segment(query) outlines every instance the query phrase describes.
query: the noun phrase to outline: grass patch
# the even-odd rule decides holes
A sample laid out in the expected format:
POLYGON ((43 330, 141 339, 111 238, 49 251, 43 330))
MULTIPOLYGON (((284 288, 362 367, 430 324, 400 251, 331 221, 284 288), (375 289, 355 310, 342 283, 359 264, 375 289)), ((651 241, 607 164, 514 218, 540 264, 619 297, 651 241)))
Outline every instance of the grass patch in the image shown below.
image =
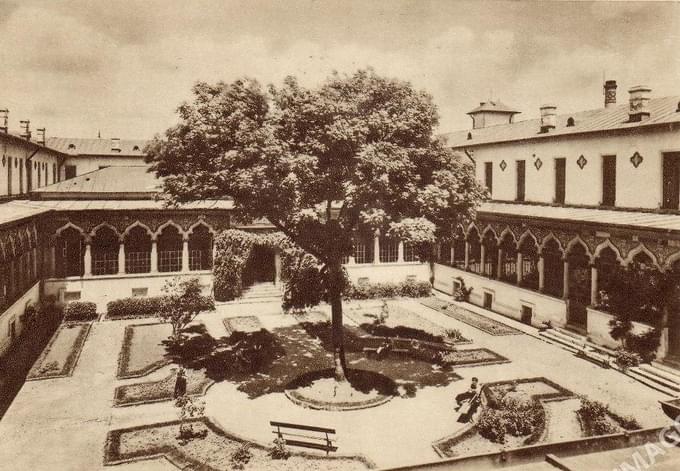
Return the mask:
POLYGON ((117 379, 124 379, 144 376, 170 363, 170 361, 166 356, 166 348, 165 344, 172 331, 171 325, 163 323, 153 323, 149 324, 139 324, 126 326, 122 346, 118 360, 117 379))
POLYGON ((75 367, 83 346, 91 327, 91 323, 64 323, 58 329, 53 336, 41 355, 33 366, 28 375, 27 380, 36 380, 71 376, 75 367))
POLYGON ((247 442, 251 455, 244 469, 269 471, 286 469, 307 470, 323 469, 329 471, 355 471, 373 468, 374 464, 360 456, 333 456, 327 457, 294 452, 287 460, 272 460, 268 455, 268 448, 257 443, 251 442, 226 432, 206 418, 190 420, 197 434, 206 433, 204 438, 190 440, 181 444, 179 440, 179 421, 160 423, 110 431, 107 437, 104 456, 104 464, 111 465, 164 457, 179 469, 190 469, 198 471, 218 471, 232 468, 232 457, 247 442))
POLYGON ((502 323, 460 307, 434 298, 422 300, 421 304, 445 314, 459 321, 472 326, 489 334, 494 336, 517 335, 524 334, 521 331, 502 323))
MULTIPOLYGON (((138 383, 120 386, 115 389, 114 398, 114 406, 126 406, 165 401, 173 399, 175 383, 177 372, 175 371, 170 373, 167 377, 159 381, 138 383)), ((186 393, 190 396, 200 396, 205 395, 206 390, 215 382, 206 377, 204 372, 199 370, 186 370, 187 388, 186 393)))

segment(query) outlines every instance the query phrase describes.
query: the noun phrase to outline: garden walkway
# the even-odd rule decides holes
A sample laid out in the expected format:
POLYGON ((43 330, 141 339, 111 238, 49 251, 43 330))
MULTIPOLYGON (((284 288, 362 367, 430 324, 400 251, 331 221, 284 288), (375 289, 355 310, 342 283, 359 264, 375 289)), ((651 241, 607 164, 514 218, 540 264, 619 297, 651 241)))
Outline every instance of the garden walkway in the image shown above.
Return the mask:
MULTIPOLYGON (((212 386, 207 393, 207 414, 228 430, 242 436, 268 444, 272 439, 270 419, 334 427, 338 432, 340 453, 363 453, 381 467, 394 466, 436 460, 431 443, 458 430, 457 415, 452 409, 454 395, 467 388, 471 376, 479 376, 481 383, 517 378, 543 376, 573 391, 607 403, 618 413, 634 415, 644 427, 665 425, 668 421, 656 402, 664 396, 613 370, 606 370, 578 358, 568 352, 528 335, 492 336, 413 301, 404 301, 403 306, 446 328, 455 328, 475 343, 460 348, 486 347, 510 359, 512 363, 456 369, 463 379, 443 387, 431 387, 418 390, 414 399, 397 398, 377 408, 348 412, 313 411, 293 405, 281 394, 271 394, 252 399, 236 389, 236 385, 225 381, 212 386)), ((134 379, 121 381, 115 379, 117 357, 121 347, 125 324, 148 322, 148 320, 102 322, 94 324, 72 377, 30 382, 25 385, 0 424, 0 461, 7 470, 102 470, 102 452, 107 430, 175 419, 176 413, 171 402, 121 408, 112 408, 113 392, 116 386, 138 381, 134 379)), ((214 337, 226 335, 222 319, 226 316, 258 315, 265 328, 270 329, 295 322, 293 317, 279 315, 276 304, 221 305, 217 314, 202 315, 200 320, 214 337)), ((174 470, 168 463, 159 460, 116 467, 118 471, 174 470)), ((150 381, 167 376, 170 367, 165 367, 144 378, 150 381)))

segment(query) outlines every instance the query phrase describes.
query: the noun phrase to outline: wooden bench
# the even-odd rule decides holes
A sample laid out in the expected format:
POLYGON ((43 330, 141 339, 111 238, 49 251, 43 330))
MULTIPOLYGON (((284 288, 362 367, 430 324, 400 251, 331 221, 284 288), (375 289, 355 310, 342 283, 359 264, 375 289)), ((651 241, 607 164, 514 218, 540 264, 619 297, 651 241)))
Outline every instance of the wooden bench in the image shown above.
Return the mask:
POLYGON ((277 428, 271 432, 277 434, 278 438, 284 440, 285 444, 289 446, 295 446, 316 449, 326 451, 327 456, 332 451, 337 451, 338 447, 333 444, 334 440, 328 436, 336 433, 334 429, 281 422, 270 421, 270 426, 277 428), (286 429, 299 430, 307 432, 314 432, 320 435, 305 434, 282 431, 282 429, 286 429))

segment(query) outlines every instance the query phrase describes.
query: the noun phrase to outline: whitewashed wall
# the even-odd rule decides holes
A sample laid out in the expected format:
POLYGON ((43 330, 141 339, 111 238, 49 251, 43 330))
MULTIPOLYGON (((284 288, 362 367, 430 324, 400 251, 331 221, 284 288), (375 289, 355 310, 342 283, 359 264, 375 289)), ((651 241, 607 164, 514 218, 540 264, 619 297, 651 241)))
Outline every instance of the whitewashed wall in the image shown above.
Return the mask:
POLYGON ((76 175, 80 175, 86 173, 97 170, 101 167, 108 166, 144 166, 145 164, 142 156, 110 156, 106 155, 96 156, 87 156, 79 155, 65 158, 65 165, 76 165, 76 175))
POLYGON ((408 263, 361 264, 345 265, 349 278, 353 283, 357 283, 360 278, 367 278, 370 283, 398 282, 406 281, 408 277, 415 277, 416 280, 423 281, 429 281, 430 275, 430 271, 429 264, 416 262, 416 263, 411 262, 408 263))
POLYGON ((24 312, 27 305, 33 304, 38 302, 40 294, 40 282, 38 282, 29 289, 15 302, 0 315, 0 355, 4 354, 11 344, 11 340, 9 330, 10 322, 14 319, 16 328, 16 335, 19 336, 25 327, 21 324, 20 317, 24 312))

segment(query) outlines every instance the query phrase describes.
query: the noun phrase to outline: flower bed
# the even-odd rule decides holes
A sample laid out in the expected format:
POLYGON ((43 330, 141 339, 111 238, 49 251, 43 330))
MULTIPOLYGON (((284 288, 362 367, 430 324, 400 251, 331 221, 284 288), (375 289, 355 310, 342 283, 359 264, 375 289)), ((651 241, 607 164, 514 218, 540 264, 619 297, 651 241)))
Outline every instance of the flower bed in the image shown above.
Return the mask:
MULTIPOLYGON (((175 383, 177 372, 175 371, 170 374, 165 378, 159 381, 130 384, 117 387, 114 394, 114 406, 126 406, 165 401, 173 399, 175 383)), ((206 377, 204 371, 190 370, 185 371, 187 383, 186 392, 188 396, 204 396, 208 389, 215 382, 206 377)))
POLYGON ((263 328, 259 319, 255 316, 239 316, 222 319, 228 335, 230 335, 237 331, 248 333, 253 332, 257 332, 263 328))
POLYGON ((254 470, 301 471, 322 469, 329 471, 350 471, 371 469, 375 466, 362 456, 324 456, 295 452, 286 460, 273 460, 268 455, 268 448, 260 444, 248 441, 226 432, 206 418, 189 420, 197 433, 204 433, 206 437, 193 439, 180 444, 178 439, 179 431, 179 421, 166 422, 110 431, 105 446, 104 460, 105 466, 164 457, 179 469, 190 469, 198 471, 218 471, 232 468, 231 458, 239 449, 243 443, 249 443, 252 456, 244 469, 254 470))
POLYGON ((81 352, 86 339, 91 327, 91 323, 63 323, 52 337, 50 341, 28 374, 27 380, 35 380, 71 376, 81 352))
POLYGON ((448 457, 495 452, 502 448, 513 448, 537 443, 547 436, 547 423, 544 403, 548 401, 558 401, 570 399, 575 397, 572 392, 545 378, 540 377, 490 383, 483 385, 482 408, 478 422, 451 436, 433 443, 434 450, 442 457, 448 457))
POLYGON ((502 323, 452 304, 433 298, 421 301, 421 304, 441 312, 450 317, 479 329, 491 335, 498 336, 523 334, 521 331, 502 323))
POLYGON ((381 308, 368 309, 360 311, 350 310, 345 315, 359 325, 361 329, 374 336, 387 337, 398 337, 415 339, 433 342, 441 342, 459 345, 473 343, 461 335, 450 336, 450 331, 422 317, 414 312, 395 305, 389 305, 389 311, 382 325, 375 322, 381 312, 381 308))
POLYGON ((170 363, 170 361, 166 356, 166 347, 164 343, 169 337, 172 331, 171 325, 163 323, 155 323, 151 324, 141 324, 126 326, 122 347, 119 355, 117 375, 118 379, 134 378, 144 376, 170 363))

